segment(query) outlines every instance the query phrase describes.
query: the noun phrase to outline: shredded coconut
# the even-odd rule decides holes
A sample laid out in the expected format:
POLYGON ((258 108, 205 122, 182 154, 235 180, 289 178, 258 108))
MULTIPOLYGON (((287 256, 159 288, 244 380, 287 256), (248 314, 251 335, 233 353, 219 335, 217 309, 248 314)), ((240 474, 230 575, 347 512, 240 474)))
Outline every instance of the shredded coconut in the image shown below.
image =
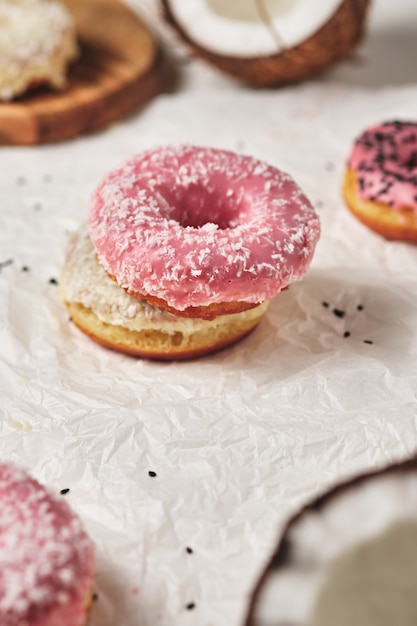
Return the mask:
POLYGON ((107 175, 92 197, 89 215, 89 232, 100 261, 108 273, 115 277, 119 285, 131 292, 158 297, 180 312, 190 306, 205 306, 215 303, 241 301, 253 303, 268 300, 291 282, 300 278, 309 266, 319 234, 319 221, 313 207, 290 176, 271 166, 252 158, 220 150, 187 146, 169 146, 152 150, 131 159, 125 164, 107 175), (281 256, 276 256, 277 242, 281 244, 281 256))
MULTIPOLYGON (((81 611, 85 612, 86 597, 90 587, 94 559, 92 545, 78 519, 63 500, 48 493, 46 489, 20 469, 0 462, 0 626, 13 626, 31 624, 50 624, 47 615, 59 604, 74 602, 72 618, 74 626, 81 625, 81 611)), ((66 614, 71 614, 66 606, 66 614)))
POLYGON ((58 87, 62 86, 64 79, 63 71, 68 61, 75 57, 77 52, 73 19, 66 7, 56 0, 0 0, 0 99, 6 100, 10 99, 22 91, 30 82, 44 79, 58 87))

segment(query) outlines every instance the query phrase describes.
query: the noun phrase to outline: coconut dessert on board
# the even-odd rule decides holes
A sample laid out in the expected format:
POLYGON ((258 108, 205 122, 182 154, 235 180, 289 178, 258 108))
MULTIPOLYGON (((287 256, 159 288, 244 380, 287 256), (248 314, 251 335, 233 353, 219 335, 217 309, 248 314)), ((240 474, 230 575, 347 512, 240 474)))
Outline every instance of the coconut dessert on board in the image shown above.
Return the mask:
POLYGON ((308 505, 289 522, 269 563, 265 569, 251 601, 247 626, 393 626, 414 626, 417 622, 417 458, 370 474, 360 476, 336 487, 308 505))
POLYGON ((369 0, 227 0, 161 0, 166 18, 197 55, 224 71, 254 86, 262 87, 287 85, 307 79, 347 56, 362 37, 369 0))

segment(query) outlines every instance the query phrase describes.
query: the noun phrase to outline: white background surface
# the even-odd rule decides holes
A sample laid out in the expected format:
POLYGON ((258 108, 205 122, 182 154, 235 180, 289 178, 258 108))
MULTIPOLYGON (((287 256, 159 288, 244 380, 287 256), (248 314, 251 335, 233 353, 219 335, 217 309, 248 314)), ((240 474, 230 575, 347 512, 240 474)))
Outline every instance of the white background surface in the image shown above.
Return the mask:
POLYGON ((170 42, 182 78, 177 89, 158 97, 138 114, 100 134, 57 145, 29 148, 0 148, 0 261, 14 260, 0 271, 0 449, 3 458, 20 463, 56 491, 69 486, 68 502, 77 510, 97 544, 99 597, 92 614, 91 626, 235 626, 242 622, 249 593, 274 544, 282 522, 307 499, 341 478, 411 455, 416 449, 417 385, 417 247, 382 240, 357 222, 346 210, 339 194, 345 159, 355 136, 368 124, 390 118, 417 118, 417 7, 415 1, 374 0, 369 37, 353 58, 313 83, 278 91, 253 91, 197 61, 187 62, 184 50, 170 42), (85 220, 87 199, 104 172, 134 152, 167 142, 195 142, 241 151, 264 159, 290 172, 317 206, 322 222, 322 235, 312 267, 305 280, 277 298, 263 323, 247 340, 215 356, 195 362, 163 364, 131 359, 96 346, 72 327, 50 279, 59 277, 67 234, 85 220), (343 319, 333 314, 333 307, 345 311, 343 319))

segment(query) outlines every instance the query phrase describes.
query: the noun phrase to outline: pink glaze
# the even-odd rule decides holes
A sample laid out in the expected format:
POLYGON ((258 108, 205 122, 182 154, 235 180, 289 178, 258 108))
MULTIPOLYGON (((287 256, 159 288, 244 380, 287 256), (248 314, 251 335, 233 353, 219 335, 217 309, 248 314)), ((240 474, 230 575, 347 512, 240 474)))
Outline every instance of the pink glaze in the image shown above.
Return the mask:
POLYGON ((301 277, 308 268, 320 231, 318 218, 312 206, 291 178, 277 169, 253 158, 215 149, 186 146, 156 148, 133 158, 107 175, 92 197, 89 215, 89 232, 100 261, 108 273, 115 277, 119 285, 131 292, 160 298, 179 311, 191 306, 205 306, 215 303, 238 301, 257 303, 270 299, 291 282, 301 277))
POLYGON ((4 463, 0 464, 0 626, 82 626, 86 620, 86 605, 91 588, 94 565, 93 547, 80 522, 61 497, 55 497, 24 471, 4 463))
POLYGON ((347 164, 356 172, 358 179, 358 196, 365 200, 377 201, 388 205, 397 210, 408 207, 417 211, 417 123, 392 121, 372 127, 364 132, 355 143, 347 164))

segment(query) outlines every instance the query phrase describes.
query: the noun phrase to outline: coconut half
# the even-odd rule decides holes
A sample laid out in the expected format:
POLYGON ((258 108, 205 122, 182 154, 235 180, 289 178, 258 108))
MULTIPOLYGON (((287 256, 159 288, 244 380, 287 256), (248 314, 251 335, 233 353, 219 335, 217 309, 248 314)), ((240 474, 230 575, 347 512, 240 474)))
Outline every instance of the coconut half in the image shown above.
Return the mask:
POLYGON ((334 489, 306 507, 290 521, 274 555, 263 574, 252 599, 247 626, 390 626, 415 626, 417 622, 417 461, 413 460, 375 473, 359 477, 334 489))
POLYGON ((220 69, 255 86, 276 86, 294 83, 306 79, 323 70, 347 55, 362 37, 369 0, 161 0, 166 18, 186 42, 191 46, 195 53, 220 69))

